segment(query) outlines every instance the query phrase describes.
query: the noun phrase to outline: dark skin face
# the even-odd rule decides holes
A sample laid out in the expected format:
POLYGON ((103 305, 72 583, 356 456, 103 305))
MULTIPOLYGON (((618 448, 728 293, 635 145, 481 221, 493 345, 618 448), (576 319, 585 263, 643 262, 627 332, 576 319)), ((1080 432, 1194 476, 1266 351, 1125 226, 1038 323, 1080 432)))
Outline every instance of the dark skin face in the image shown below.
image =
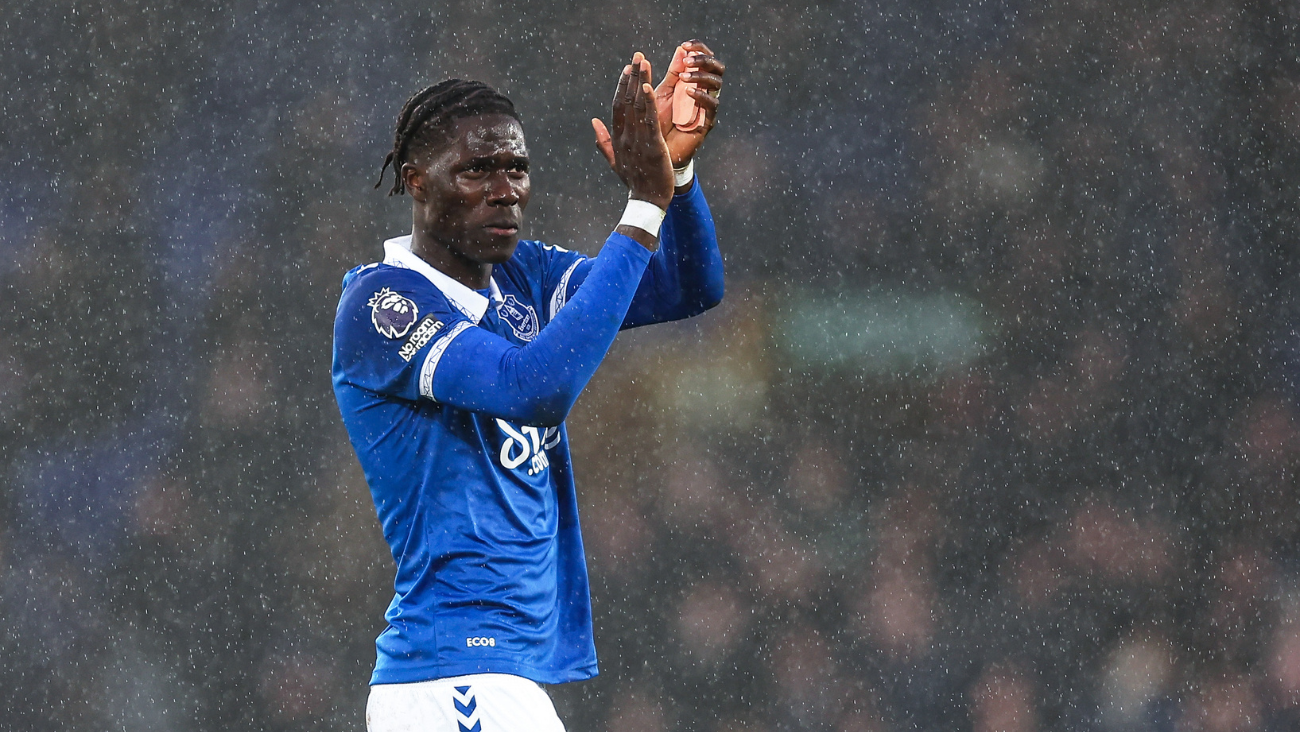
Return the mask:
POLYGON ((516 250, 523 213, 530 197, 529 162, 522 128, 516 120, 506 115, 483 115, 455 120, 450 131, 450 141, 402 166, 401 174, 413 202, 412 252, 443 273, 474 290, 488 288, 493 265, 507 262, 516 250))

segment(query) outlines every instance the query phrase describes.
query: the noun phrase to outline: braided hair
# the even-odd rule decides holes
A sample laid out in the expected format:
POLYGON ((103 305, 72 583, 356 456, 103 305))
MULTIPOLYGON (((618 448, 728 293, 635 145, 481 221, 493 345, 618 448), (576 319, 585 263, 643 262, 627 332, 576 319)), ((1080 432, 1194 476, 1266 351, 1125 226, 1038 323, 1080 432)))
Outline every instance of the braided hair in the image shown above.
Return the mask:
POLYGON ((449 79, 419 91, 407 100, 398 116, 393 148, 385 159, 376 188, 381 186, 387 168, 392 165, 397 178, 388 195, 405 193, 405 185, 401 172, 402 166, 410 161, 419 153, 445 142, 453 122, 458 119, 486 114, 502 114, 520 121, 513 104, 507 97, 482 82, 457 79, 449 79))

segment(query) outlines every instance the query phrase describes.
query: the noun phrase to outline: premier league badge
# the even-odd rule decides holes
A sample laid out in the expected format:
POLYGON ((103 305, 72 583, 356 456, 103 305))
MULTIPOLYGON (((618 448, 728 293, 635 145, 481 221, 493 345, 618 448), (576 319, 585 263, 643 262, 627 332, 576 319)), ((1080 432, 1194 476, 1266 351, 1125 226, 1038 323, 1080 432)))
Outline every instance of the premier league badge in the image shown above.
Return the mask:
POLYGON ((530 341, 538 335, 540 328, 538 317, 532 307, 521 303, 512 295, 506 295, 504 301, 497 305, 497 311, 502 320, 508 324, 519 339, 526 341, 530 341))
POLYGON ((373 295, 368 304, 372 311, 371 316, 372 322, 379 333, 391 339, 404 337, 418 318, 418 308, 413 301, 386 287, 373 295))

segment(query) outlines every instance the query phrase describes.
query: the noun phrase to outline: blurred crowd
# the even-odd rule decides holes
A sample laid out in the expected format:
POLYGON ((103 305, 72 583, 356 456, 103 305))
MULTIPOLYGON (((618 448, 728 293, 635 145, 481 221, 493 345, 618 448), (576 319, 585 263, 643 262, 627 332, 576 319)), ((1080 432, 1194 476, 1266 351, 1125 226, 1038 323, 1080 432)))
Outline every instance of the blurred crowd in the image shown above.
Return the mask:
POLYGON ((329 388, 330 332, 342 272, 380 257, 380 241, 409 227, 405 204, 370 190, 400 103, 423 82, 457 73, 496 83, 519 103, 535 163, 529 236, 594 254, 620 198, 586 136, 625 54, 699 34, 729 63, 722 119, 698 164, 728 264, 728 299, 698 320, 624 333, 569 420, 592 583, 601 677, 550 689, 568 729, 631 732, 1137 731, 1270 732, 1300 728, 1300 259, 1300 8, 1284 0, 724 4, 666 13, 649 5, 474 3, 438 11, 402 2, 384 11, 245 1, 203 10, 178 3, 20 3, 2 31, 0 168, 0 496, 0 730, 359 729, 393 567, 329 388), (974 346, 949 359, 926 357, 944 333, 913 317, 893 337, 911 361, 853 348, 882 325, 849 307, 836 326, 799 334, 798 308, 877 291, 904 293, 900 306, 953 295, 979 313, 957 324, 974 346))

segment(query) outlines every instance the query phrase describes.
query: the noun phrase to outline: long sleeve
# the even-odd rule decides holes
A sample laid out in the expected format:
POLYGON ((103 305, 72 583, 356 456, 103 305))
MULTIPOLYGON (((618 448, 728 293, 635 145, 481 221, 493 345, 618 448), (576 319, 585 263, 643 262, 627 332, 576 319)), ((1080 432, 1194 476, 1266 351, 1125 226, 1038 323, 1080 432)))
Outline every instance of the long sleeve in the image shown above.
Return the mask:
MULTIPOLYGON (((622 325, 624 329, 683 319, 697 315, 715 306, 721 301, 724 291, 724 269, 711 214, 697 178, 687 192, 674 196, 660 231, 660 248, 651 258, 622 325)), ((599 257, 578 263, 566 284, 569 293, 579 291, 599 257)))
POLYGON ((581 289, 531 343, 519 347, 479 327, 461 328, 441 353, 432 378, 432 393, 438 402, 524 424, 541 426, 560 424, 606 354, 624 320, 652 253, 626 236, 613 233, 591 266, 581 289))

